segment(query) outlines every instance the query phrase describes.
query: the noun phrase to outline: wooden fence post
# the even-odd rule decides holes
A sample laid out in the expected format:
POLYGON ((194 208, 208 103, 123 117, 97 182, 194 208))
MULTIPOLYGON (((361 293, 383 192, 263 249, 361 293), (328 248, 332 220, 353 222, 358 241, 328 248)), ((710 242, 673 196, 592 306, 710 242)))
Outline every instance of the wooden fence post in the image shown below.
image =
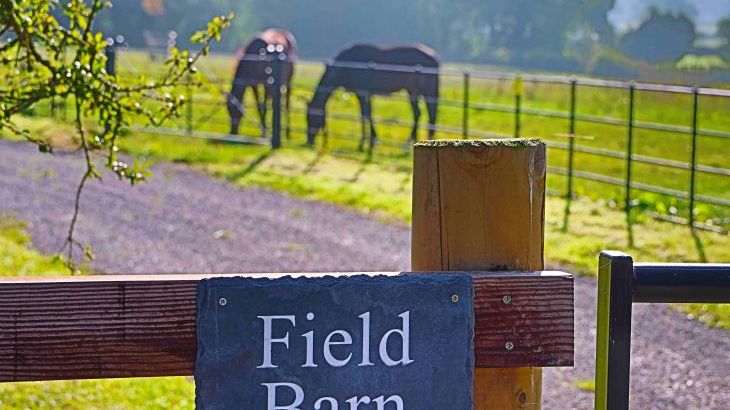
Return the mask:
MULTIPOLYGON (((437 140, 418 143, 414 149, 412 271, 507 270, 524 270, 531 271, 543 269, 543 235, 546 158, 545 144, 537 140, 519 139, 456 141, 437 140)), ((475 369, 474 392, 474 409, 541 409, 541 368, 475 369)), ((505 350, 520 349, 521 346, 505 342, 505 350)), ((518 297, 505 295, 505 304, 518 297)))
POLYGON ((273 79, 271 87, 272 91, 272 125, 271 148, 274 149, 279 149, 281 145, 281 87, 283 82, 282 73, 283 60, 287 57, 282 53, 277 53, 272 55, 271 66, 272 70, 272 74, 270 78, 273 79))

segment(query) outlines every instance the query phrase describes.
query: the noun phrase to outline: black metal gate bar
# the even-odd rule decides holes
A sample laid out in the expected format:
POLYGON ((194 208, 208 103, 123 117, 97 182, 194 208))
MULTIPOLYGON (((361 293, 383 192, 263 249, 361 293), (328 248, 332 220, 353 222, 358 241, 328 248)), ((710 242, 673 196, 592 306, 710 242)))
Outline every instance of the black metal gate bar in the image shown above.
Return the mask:
POLYGON ((730 303, 730 264, 634 264, 631 256, 615 251, 605 251, 600 253, 599 266, 597 336, 596 357, 596 382, 595 409, 600 410, 627 410, 629 405, 631 326, 632 303, 730 303))
POLYGON ((730 303, 730 264, 634 264, 634 271, 635 280, 633 303, 730 303))

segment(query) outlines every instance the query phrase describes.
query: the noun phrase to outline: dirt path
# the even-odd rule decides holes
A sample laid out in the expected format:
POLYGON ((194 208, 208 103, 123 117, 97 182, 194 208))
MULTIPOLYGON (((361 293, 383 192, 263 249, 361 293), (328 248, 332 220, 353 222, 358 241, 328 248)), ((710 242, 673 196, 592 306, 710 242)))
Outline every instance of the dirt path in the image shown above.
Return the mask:
MULTIPOLYGON (((93 265, 96 270, 109 273, 176 272, 354 271, 407 270, 409 265, 410 234, 407 228, 383 224, 362 215, 326 204, 299 200, 275 192, 253 189, 244 190, 178 165, 164 164, 153 168, 155 177, 147 183, 132 188, 109 175, 102 181, 92 181, 84 193, 78 236, 82 242, 91 242, 97 258, 93 265)), ((661 305, 637 305, 635 309, 632 366, 632 409, 727 409, 730 402, 730 332, 711 329, 661 305)), ((0 212, 11 212, 29 223, 35 247, 44 252, 57 252, 62 244, 72 209, 74 187, 82 172, 81 163, 68 153, 42 157, 32 146, 0 140, 0 212)), ((545 409, 593 409, 592 394, 575 388, 573 381, 593 379, 595 323, 595 280, 578 278, 576 285, 576 367, 571 369, 546 369, 543 389, 545 409)))

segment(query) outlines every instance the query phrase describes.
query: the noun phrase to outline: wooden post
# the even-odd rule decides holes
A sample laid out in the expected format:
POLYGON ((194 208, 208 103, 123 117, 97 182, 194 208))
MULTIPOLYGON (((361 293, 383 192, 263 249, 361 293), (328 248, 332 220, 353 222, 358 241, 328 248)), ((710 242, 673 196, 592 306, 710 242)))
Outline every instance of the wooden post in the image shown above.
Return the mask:
MULTIPOLYGON (((543 235, 546 158, 545 144, 537 140, 521 139, 502 139, 504 140, 430 141, 415 144, 414 155, 412 253, 412 271, 501 270, 522 270, 535 271, 543 269, 543 235)), ((475 370, 474 393, 474 409, 541 409, 541 368, 479 368, 475 370)), ((503 344, 506 350, 518 351, 531 348, 509 340, 512 335, 494 335, 505 338, 503 344)), ((505 303, 520 311, 520 295, 505 295, 505 303)))
POLYGON ((271 145, 272 149, 279 149, 281 146, 281 88, 283 80, 282 75, 282 70, 283 60, 287 57, 282 53, 273 54, 273 60, 271 61, 272 75, 273 82, 271 87, 272 97, 272 130, 271 145))

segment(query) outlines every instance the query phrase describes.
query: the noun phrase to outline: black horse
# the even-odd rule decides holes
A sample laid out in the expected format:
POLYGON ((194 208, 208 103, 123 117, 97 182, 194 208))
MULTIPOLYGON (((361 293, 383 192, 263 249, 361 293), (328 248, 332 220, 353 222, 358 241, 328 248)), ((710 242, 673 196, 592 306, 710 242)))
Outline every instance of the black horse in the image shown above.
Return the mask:
MULTIPOLYGON (((308 143, 312 144, 316 135, 325 124, 325 105, 334 90, 341 87, 356 94, 360 104, 362 117, 369 122, 371 147, 375 141, 376 134, 371 111, 371 96, 375 94, 389 94, 401 90, 407 90, 414 115, 414 122, 409 141, 415 141, 417 136, 418 122, 420 116, 419 96, 425 100, 429 116, 429 140, 434 137, 439 92, 438 57, 433 50, 423 45, 403 46, 384 48, 363 44, 351 46, 339 53, 332 64, 328 65, 308 106, 307 116, 308 124, 308 143)), ((364 131, 359 146, 363 147, 364 131)))
POLYGON ((244 112, 242 103, 246 87, 251 87, 256 101, 261 123, 262 132, 265 136, 265 123, 267 102, 271 95, 272 74, 273 74, 271 61, 281 55, 285 57, 282 61, 281 68, 282 85, 286 86, 285 103, 288 110, 290 99, 290 85, 296 59, 296 40, 290 32, 279 29, 268 29, 259 33, 242 49, 238 53, 238 64, 232 86, 227 98, 227 106, 231 123, 230 134, 237 134, 244 112), (259 86, 263 86, 264 99, 260 99, 259 86))

